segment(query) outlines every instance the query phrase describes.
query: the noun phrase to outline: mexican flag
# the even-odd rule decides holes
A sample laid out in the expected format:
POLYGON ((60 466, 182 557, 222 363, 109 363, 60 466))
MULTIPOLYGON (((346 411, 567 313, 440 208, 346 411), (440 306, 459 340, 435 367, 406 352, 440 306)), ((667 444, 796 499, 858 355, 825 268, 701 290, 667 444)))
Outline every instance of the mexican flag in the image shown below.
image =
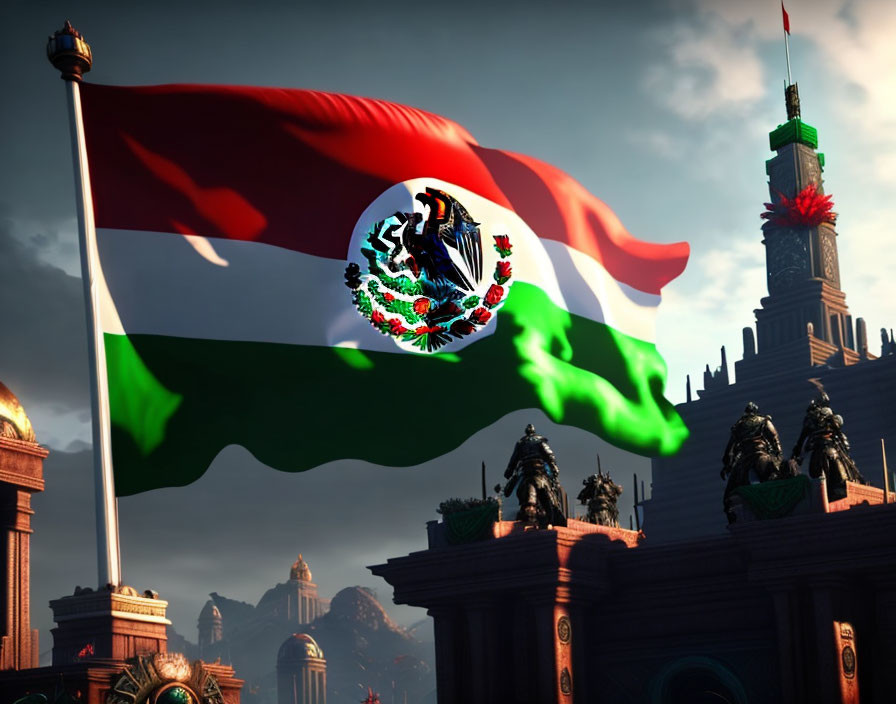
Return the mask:
POLYGON ((330 461, 352 457, 387 466, 410 466, 449 452, 478 430, 517 409, 542 409, 553 421, 582 428, 643 455, 675 453, 688 434, 683 422, 663 395, 666 367, 655 346, 654 319, 662 287, 684 270, 688 244, 655 245, 634 239, 606 206, 565 173, 530 157, 482 147, 462 126, 436 115, 384 101, 299 90, 179 85, 134 88, 83 84, 82 103, 97 237, 98 287, 107 366, 116 490, 119 495, 190 483, 230 444, 242 445, 264 464, 285 471, 302 471, 330 461))

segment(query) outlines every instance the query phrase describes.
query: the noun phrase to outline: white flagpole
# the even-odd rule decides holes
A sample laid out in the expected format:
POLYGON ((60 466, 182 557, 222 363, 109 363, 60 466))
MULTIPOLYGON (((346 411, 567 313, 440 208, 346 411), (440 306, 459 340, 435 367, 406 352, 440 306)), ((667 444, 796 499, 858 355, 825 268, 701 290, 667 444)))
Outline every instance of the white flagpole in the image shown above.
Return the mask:
POLYGON ((792 85, 791 68, 789 48, 789 34, 785 28, 784 32, 785 44, 785 48, 787 68, 787 75, 788 85, 792 85))
POLYGON ((98 587, 121 585, 117 511, 111 453, 110 422, 106 361, 102 330, 99 325, 98 277, 103 277, 98 262, 94 217, 79 88, 82 73, 90 70, 92 58, 89 46, 67 20, 64 28, 51 37, 48 46, 48 58, 60 70, 65 81, 72 137, 82 276, 85 296, 93 436, 96 507, 98 587))

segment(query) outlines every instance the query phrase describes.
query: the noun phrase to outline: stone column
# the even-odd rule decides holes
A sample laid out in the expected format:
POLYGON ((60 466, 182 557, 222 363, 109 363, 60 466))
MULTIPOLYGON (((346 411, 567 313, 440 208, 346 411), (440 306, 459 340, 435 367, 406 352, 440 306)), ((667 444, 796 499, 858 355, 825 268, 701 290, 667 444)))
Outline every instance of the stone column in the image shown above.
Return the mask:
POLYGON ((0 590, 0 660, 0 670, 20 670, 38 667, 38 631, 30 629, 30 553, 31 517, 34 513, 30 504, 31 494, 44 490, 42 462, 49 452, 33 442, 0 436, 0 529, 2 536, 0 547, 4 576, 0 590))
POLYGON ((814 666, 810 669, 815 673, 810 680, 810 688, 814 684, 814 690, 808 693, 814 703, 821 704, 840 704, 839 672, 836 658, 833 625, 835 618, 835 600, 842 586, 842 580, 836 576, 816 577, 810 581, 810 586, 814 618, 814 666))
MULTIPOLYGON (((569 609, 570 637, 569 643, 571 662, 571 671, 574 675, 573 680, 573 700, 576 704, 595 701, 596 697, 592 695, 588 686, 589 678, 585 675, 587 666, 586 651, 588 644, 587 623, 589 603, 579 600, 570 602, 569 609)), ((561 627, 558 622, 558 635, 562 638, 561 627)))
POLYGON ((452 609, 445 607, 428 608, 427 614, 433 618, 434 624, 434 636, 436 647, 436 666, 437 698, 440 704, 453 704, 460 701, 458 697, 457 679, 460 674, 455 672, 456 658, 456 643, 457 625, 455 621, 457 617, 452 609))
POLYGON ((518 598, 513 605, 511 620, 511 631, 512 667, 508 674, 511 681, 508 685, 512 688, 513 701, 522 704, 530 702, 536 702, 537 664, 534 645, 535 633, 531 611, 531 605, 522 598, 518 598))
POLYGON ((805 671, 805 664, 802 657, 798 654, 794 621, 796 615, 793 606, 795 586, 789 583, 782 583, 770 587, 774 604, 780 675, 781 702, 801 702, 806 700, 801 676, 805 671))
POLYGON ((552 704, 557 701, 557 681, 555 644, 553 635, 554 615, 554 601, 539 601, 534 606, 535 637, 536 643, 536 668, 539 674, 538 679, 537 701, 547 704, 552 704))
POLYGON ((465 604, 465 614, 467 625, 468 641, 466 645, 469 651, 471 664, 469 675, 470 697, 468 701, 472 704, 490 704, 498 700, 503 696, 497 684, 501 675, 498 671, 496 654, 498 645, 492 617, 494 606, 490 600, 478 600, 465 604))
POLYGON ((548 704, 571 704, 573 700, 574 683, 571 641, 572 635, 568 595, 565 588, 557 587, 548 594, 530 595, 526 600, 531 609, 530 618, 534 621, 535 658, 534 669, 537 674, 537 688, 533 701, 548 704))

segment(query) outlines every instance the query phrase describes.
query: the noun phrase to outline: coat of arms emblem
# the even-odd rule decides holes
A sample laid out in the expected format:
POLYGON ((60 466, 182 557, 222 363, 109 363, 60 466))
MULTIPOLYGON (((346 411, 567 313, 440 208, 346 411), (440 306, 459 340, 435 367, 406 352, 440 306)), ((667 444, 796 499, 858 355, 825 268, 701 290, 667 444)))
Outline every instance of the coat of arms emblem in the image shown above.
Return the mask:
POLYGON ((399 346, 410 351, 433 353, 452 341, 475 333, 488 323, 506 298, 512 276, 511 257, 512 245, 507 234, 492 235, 494 255, 485 256, 480 228, 460 202, 442 190, 428 187, 414 197, 425 212, 396 212, 388 218, 375 222, 368 230, 360 251, 366 262, 366 272, 357 262, 350 262, 345 271, 346 285, 351 289, 353 302, 358 311, 380 332, 393 338, 399 346))

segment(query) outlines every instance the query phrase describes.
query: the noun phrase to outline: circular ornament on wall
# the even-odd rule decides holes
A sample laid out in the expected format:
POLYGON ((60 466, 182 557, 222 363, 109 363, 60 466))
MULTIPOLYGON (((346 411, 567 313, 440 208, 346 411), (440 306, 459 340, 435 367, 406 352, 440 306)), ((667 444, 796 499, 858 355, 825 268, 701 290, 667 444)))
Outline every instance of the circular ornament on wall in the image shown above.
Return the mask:
POLYGON ((569 618, 564 615, 559 618, 557 625, 557 631, 559 640, 563 643, 568 643, 571 638, 571 624, 569 618))
POLYGON ((841 654, 841 657, 844 674, 847 678, 851 678, 855 677, 856 669, 856 659, 855 652, 849 644, 843 647, 841 654))
POLYGON ((571 694, 572 690, 572 686, 571 675, 568 668, 564 667, 561 673, 560 678, 560 688, 562 693, 566 695, 571 694))

